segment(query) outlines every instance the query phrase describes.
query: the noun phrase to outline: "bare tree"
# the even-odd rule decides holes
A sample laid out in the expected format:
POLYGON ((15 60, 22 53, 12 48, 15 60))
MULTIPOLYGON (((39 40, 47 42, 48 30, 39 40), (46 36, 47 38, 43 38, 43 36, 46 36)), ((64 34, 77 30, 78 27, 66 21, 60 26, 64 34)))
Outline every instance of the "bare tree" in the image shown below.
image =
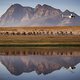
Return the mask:
POLYGON ((73 34, 71 30, 69 34, 72 35, 73 35, 73 34))
POLYGON ((23 32, 22 35, 26 35, 26 32, 23 32))
POLYGON ((34 33, 33 31, 33 35, 36 35, 35 31, 34 33))
POLYGON ((47 35, 49 35, 49 31, 47 31, 47 35))
POLYGON ((15 35, 15 32, 12 32, 11 35, 15 35))
POLYGON ((0 35, 3 35, 2 31, 1 33, 0 31, 0 35))
POLYGON ((5 35, 9 35, 9 32, 6 32, 5 35))
POLYGON ((21 35, 21 33, 19 32, 17 32, 16 35, 21 35))
POLYGON ((53 32, 51 30, 51 35, 53 35, 53 32))

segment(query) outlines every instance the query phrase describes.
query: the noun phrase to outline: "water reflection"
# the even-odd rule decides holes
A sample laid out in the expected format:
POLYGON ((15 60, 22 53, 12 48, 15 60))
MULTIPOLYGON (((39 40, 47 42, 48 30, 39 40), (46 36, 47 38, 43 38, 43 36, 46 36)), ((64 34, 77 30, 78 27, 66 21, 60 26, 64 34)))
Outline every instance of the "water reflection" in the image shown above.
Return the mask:
POLYGON ((4 76, 5 74, 5 79, 0 79, 1 80, 24 80, 22 79, 27 80, 27 79, 30 80, 68 80, 66 79, 64 79, 66 77, 69 75, 69 76, 73 74, 74 73, 75 73, 73 77, 69 78, 68 79, 69 80, 80 80, 80 77, 78 76, 80 73, 80 72, 77 71, 80 71, 76 69, 80 69, 80 64, 79 66, 80 60, 80 48, 18 48, 14 47, 16 48, 0 48, 0 55, 1 53, 0 60, 0 77, 2 77, 4 78, 3 74, 4 76), (63 77, 63 79, 61 79, 62 77, 59 77, 62 76, 61 74, 63 74, 64 76, 64 72, 65 73, 65 77, 63 77), (35 77, 33 79, 30 77, 29 76, 35 77), (57 76, 59 76, 57 79, 57 77, 55 78, 55 76, 57 76), (76 66, 78 65, 79 67, 76 66), (8 78, 6 77, 9 76, 8 78), (17 77, 12 77, 15 76, 17 77), (76 70, 76 74, 75 72, 76 70), (54 77, 53 75, 54 75, 55 75, 54 77), (8 79, 9 78, 11 79, 8 79))
POLYGON ((19 56, 22 55, 20 56, 24 55, 22 56, 33 55, 38 55, 47 56, 45 55, 52 56, 62 56, 60 55, 65 56, 80 56, 80 48, 47 48, 49 47, 45 48, 27 48, 23 47, 25 48, 21 47, 23 48, 19 47, 10 47, 12 48, 8 47, 0 47, 0 55, 16 55, 14 56, 19 55, 19 56))

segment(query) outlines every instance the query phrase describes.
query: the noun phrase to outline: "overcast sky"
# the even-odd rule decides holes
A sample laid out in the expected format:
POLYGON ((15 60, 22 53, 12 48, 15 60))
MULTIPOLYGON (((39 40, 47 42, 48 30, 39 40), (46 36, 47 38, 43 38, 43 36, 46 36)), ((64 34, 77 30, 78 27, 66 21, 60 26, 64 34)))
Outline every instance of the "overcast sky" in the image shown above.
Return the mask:
POLYGON ((16 4, 17 3, 22 5, 23 6, 29 6, 34 7, 38 4, 43 4, 41 5, 46 4, 56 8, 61 9, 63 11, 67 9, 78 14, 79 16, 80 14, 80 0, 0 0, 0 17, 4 12, 5 14, 5 12, 12 4, 16 4))

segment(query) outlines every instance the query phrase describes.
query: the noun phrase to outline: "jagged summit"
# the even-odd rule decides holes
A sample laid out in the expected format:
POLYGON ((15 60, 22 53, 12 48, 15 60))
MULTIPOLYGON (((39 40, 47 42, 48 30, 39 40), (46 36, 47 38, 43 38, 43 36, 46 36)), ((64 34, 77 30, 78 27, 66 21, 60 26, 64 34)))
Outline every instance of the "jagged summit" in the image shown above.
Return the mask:
POLYGON ((64 12, 66 13, 70 12, 67 8, 64 12))
POLYGON ((63 14, 68 15, 70 15, 72 12, 67 9, 63 12, 63 14))
POLYGON ((66 10, 63 12, 59 9, 57 9, 53 7, 46 4, 40 5, 42 4, 37 4, 35 8, 29 7, 31 6, 26 7, 19 4, 14 4, 10 6, 5 13, 1 16, 0 21, 0 26, 25 26, 23 25, 28 26, 57 26, 61 24, 61 26, 63 22, 64 23, 63 26, 69 25, 67 26, 75 24, 74 23, 75 22, 76 22, 75 25, 77 26, 80 25, 80 16, 79 16, 75 13, 68 10, 66 10), (66 20, 61 17, 61 14, 65 14, 69 16, 70 14, 74 14, 75 18, 74 21, 72 20, 66 19, 66 20), (69 22, 67 23, 67 21, 71 21, 69 22), (66 22, 67 24, 65 25, 66 22), (70 23, 72 24, 69 24, 70 23))
POLYGON ((17 3, 15 4, 14 4, 11 6, 20 7, 23 5, 17 3))
POLYGON ((38 4, 37 4, 35 8, 42 7, 42 5, 38 4))
POLYGON ((22 5, 18 4, 14 4, 12 5, 7 9, 10 10, 8 9, 12 9, 19 8, 17 9, 24 7, 22 5))

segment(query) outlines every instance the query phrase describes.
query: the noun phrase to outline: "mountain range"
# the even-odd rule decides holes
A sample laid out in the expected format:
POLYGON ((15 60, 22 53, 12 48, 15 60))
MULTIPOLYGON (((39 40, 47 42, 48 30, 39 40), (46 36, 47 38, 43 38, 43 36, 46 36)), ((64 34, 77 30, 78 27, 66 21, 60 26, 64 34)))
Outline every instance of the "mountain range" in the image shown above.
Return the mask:
POLYGON ((63 12, 59 9, 57 9, 48 5, 45 4, 43 5, 38 4, 35 8, 29 7, 25 7, 19 4, 14 4, 10 6, 7 10, 0 18, 0 26, 80 26, 80 16, 75 13, 68 10, 66 10, 63 12), (75 17, 69 18, 68 16, 72 15, 71 14, 75 17), (64 15, 64 17, 61 16, 64 15))

